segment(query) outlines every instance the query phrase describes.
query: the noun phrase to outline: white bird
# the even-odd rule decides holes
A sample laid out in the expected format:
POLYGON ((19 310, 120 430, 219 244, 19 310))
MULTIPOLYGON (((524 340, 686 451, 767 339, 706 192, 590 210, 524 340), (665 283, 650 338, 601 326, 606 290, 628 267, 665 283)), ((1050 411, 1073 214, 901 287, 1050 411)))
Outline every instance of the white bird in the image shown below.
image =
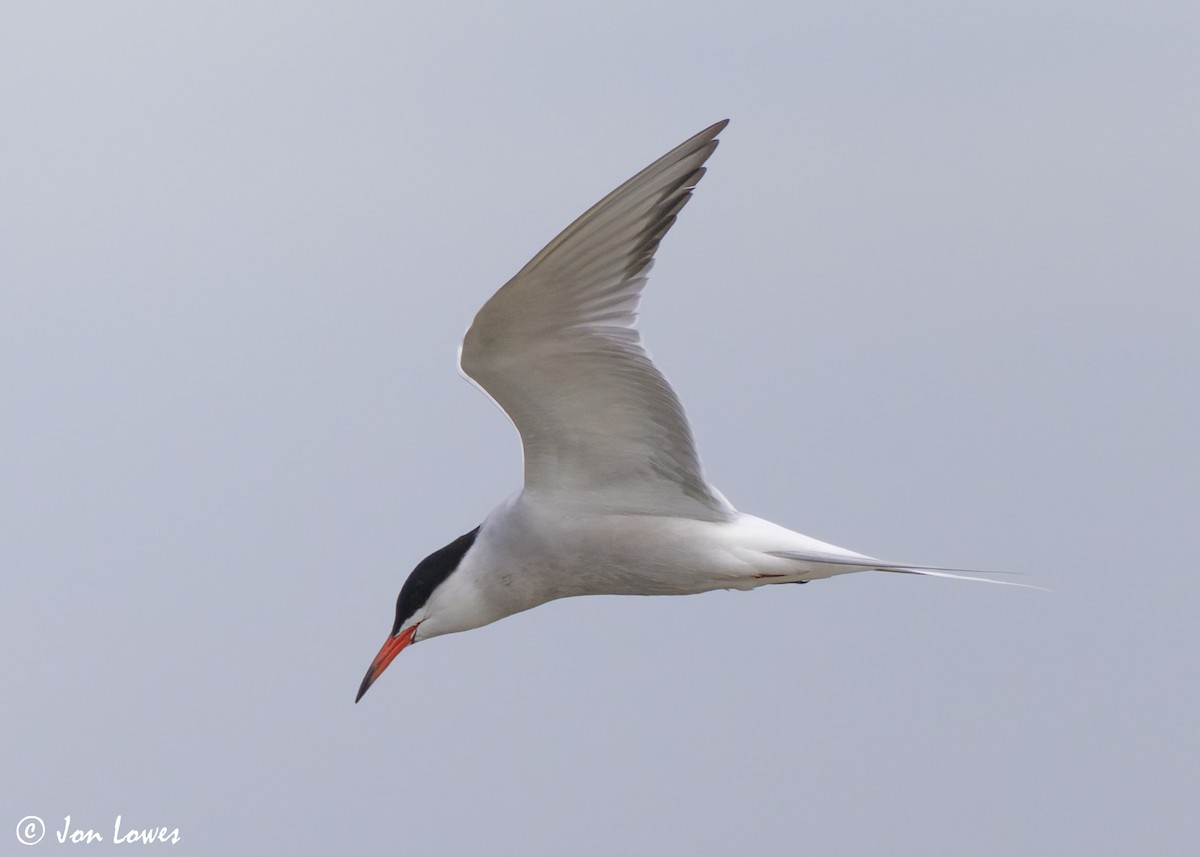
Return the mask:
POLYGON ((805 536, 760 518, 738 512, 704 476, 688 421, 677 397, 644 348, 636 325, 638 304, 658 247, 704 173, 727 119, 686 140, 611 192, 558 235, 482 306, 458 349, 460 370, 503 410, 520 433, 524 456, 524 487, 493 510, 481 525, 419 562, 399 591, 393 628, 362 681, 356 703, 404 647, 436 636, 473 629, 555 599, 581 595, 685 595, 720 589, 748 590, 768 584, 801 583, 852 572, 877 571, 955 577, 958 570, 885 562, 805 536))

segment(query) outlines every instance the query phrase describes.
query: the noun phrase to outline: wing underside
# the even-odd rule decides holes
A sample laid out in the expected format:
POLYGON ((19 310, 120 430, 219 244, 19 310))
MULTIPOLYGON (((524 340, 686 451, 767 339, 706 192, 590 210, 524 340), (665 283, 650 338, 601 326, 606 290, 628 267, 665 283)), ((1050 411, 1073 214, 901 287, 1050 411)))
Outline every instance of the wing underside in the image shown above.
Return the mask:
POLYGON ((679 400, 644 348, 636 325, 638 304, 658 245, 691 195, 726 123, 720 122, 693 137, 621 185, 565 229, 482 307, 460 345, 460 368, 504 410, 520 433, 525 456, 525 492, 563 503, 584 503, 597 510, 728 520, 734 509, 704 478, 690 427, 679 400))

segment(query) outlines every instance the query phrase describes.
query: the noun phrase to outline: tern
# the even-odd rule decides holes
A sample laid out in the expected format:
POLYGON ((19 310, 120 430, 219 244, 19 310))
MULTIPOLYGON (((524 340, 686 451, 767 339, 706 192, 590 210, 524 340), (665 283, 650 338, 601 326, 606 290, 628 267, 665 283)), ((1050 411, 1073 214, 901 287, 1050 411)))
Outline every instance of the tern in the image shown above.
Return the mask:
POLYGON ((705 477, 688 421, 677 396, 644 347, 637 325, 638 305, 660 243, 693 193, 727 119, 691 137, 616 188, 560 233, 482 306, 459 346, 459 370, 499 406, 519 431, 524 457, 524 486, 494 509, 481 524, 421 561, 405 580, 397 600, 393 627, 362 681, 356 703, 402 650, 428 638, 474 629, 558 598, 585 595, 686 595, 721 589, 748 590, 765 585, 806 582, 864 570, 963 578, 967 570, 886 562, 823 542, 737 510, 705 477))

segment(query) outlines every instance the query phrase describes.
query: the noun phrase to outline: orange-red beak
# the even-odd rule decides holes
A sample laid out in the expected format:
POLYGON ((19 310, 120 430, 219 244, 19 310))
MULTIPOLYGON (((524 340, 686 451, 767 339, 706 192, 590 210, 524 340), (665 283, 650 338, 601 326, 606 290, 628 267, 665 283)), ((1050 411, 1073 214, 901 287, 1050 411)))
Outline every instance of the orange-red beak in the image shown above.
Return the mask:
POLYGON ((355 699, 356 704, 379 676, 399 653, 411 643, 417 628, 416 623, 399 634, 388 638, 379 651, 366 674, 355 699))

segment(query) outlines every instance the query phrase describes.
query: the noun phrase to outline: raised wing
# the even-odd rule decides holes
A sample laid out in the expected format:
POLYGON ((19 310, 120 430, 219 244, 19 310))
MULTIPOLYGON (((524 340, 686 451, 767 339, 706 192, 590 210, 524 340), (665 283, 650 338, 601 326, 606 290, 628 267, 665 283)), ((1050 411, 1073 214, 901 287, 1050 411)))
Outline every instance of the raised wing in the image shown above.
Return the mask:
POLYGON ((601 511, 727 520, 735 510, 704 478, 687 417, 675 394, 642 345, 636 323, 639 300, 659 244, 705 171, 704 166, 728 120, 715 124, 678 146, 617 188, 558 235, 479 310, 460 347, 460 368, 504 410, 521 434, 524 452, 525 492, 554 502, 583 504, 601 511))

